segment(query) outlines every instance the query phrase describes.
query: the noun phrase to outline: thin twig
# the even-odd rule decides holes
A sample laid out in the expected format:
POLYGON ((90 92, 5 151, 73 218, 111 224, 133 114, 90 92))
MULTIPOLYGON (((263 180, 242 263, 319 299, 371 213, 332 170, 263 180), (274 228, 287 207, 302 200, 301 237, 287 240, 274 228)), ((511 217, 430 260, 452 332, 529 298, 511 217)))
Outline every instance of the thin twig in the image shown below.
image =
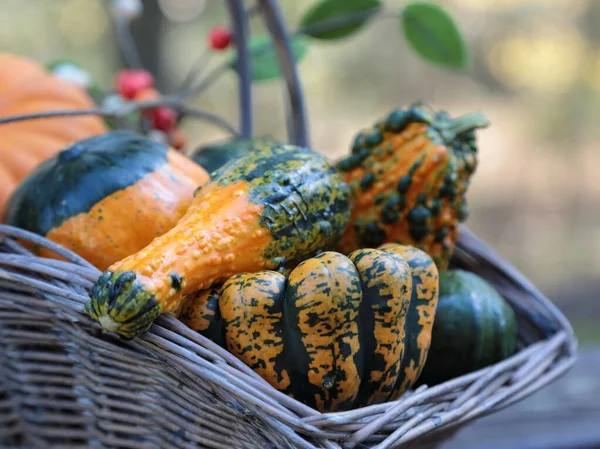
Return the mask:
POLYGON ((141 110, 151 109, 160 106, 169 106, 176 107, 181 103, 181 99, 177 96, 163 96, 159 98, 147 101, 134 101, 115 106, 84 109, 76 109, 49 111, 16 115, 0 118, 0 125, 22 120, 40 119, 67 116, 96 115, 106 117, 112 117, 117 118, 126 116, 131 113, 141 110))
POLYGON ((43 112, 23 114, 0 118, 0 125, 25 120, 29 120, 70 116, 76 116, 97 115, 109 117, 116 117, 115 113, 109 113, 105 109, 100 107, 100 108, 81 109, 73 110, 60 110, 43 112))
POLYGON ((222 74, 228 70, 231 64, 229 60, 228 60, 221 63, 217 66, 213 68, 209 74, 195 86, 183 91, 179 92, 177 95, 182 98, 191 97, 204 91, 214 83, 222 74))
MULTIPOLYGON (((209 88, 212 84, 218 80, 221 75, 235 65, 235 60, 228 59, 223 61, 212 69, 196 86, 190 87, 175 94, 176 97, 183 99, 183 98, 192 97, 203 92, 209 88)), ((270 50, 267 46, 253 52, 253 57, 256 59, 265 54, 268 54, 270 50)))
POLYGON ((222 118, 215 114, 200 108, 194 107, 190 107, 186 105, 181 105, 177 108, 182 116, 183 117, 192 117, 201 119, 205 121, 213 124, 226 130, 235 137, 239 137, 238 131, 230 124, 222 118))
POLYGON ((246 15, 250 18, 251 18, 259 14, 260 14, 260 6, 257 4, 247 8, 246 11, 246 15))
POLYGON ((83 116, 92 115, 115 118, 120 118, 137 111, 155 108, 161 106, 168 106, 173 107, 176 111, 188 116, 202 119, 222 128, 232 134, 237 135, 234 127, 221 118, 216 115, 204 110, 187 106, 183 104, 184 96, 176 95, 163 96, 154 100, 136 102, 136 101, 126 103, 115 107, 101 107, 85 109, 76 109, 51 111, 23 114, 0 118, 0 125, 6 124, 22 120, 30 120, 70 116, 83 116))

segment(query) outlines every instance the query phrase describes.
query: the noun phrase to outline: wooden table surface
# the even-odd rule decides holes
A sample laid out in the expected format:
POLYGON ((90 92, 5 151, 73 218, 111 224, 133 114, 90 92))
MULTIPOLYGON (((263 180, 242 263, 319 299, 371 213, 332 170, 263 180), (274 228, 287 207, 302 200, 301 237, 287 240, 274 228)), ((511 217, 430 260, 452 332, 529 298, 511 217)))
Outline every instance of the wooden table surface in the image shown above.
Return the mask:
POLYGON ((436 449, 575 449, 600 448, 600 346, 581 349, 575 366, 563 377, 521 402, 501 411, 472 423, 459 432, 453 439, 436 449))

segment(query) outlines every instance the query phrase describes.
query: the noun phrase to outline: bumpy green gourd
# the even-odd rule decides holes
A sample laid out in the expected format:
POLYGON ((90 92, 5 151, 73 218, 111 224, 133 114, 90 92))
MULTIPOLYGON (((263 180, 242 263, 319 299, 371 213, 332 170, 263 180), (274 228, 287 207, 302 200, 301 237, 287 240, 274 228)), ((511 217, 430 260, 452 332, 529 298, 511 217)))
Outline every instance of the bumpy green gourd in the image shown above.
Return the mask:
POLYGON ((355 203, 349 225, 337 249, 344 254, 362 247, 374 247, 389 242, 415 246, 431 255, 440 269, 446 268, 454 247, 458 231, 458 224, 466 219, 468 212, 466 193, 470 179, 477 165, 477 151, 474 130, 488 125, 487 119, 482 114, 470 114, 453 119, 445 111, 437 111, 422 104, 414 104, 410 108, 394 110, 386 117, 358 134, 354 142, 351 155, 339 161, 337 166, 352 189, 355 203))

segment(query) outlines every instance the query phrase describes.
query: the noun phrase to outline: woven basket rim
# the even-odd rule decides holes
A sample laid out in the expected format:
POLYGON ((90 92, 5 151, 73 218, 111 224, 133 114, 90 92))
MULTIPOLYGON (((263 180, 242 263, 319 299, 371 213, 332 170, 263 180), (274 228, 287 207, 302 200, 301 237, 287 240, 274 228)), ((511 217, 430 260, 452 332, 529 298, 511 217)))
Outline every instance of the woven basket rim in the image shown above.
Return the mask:
POLYGON ((12 299, 37 292, 43 296, 51 312, 70 322, 74 332, 84 332, 86 345, 110 353, 119 350, 114 360, 126 361, 128 354, 136 355, 140 366, 163 364, 191 389, 199 377, 214 386, 215 392, 231 399, 232 404, 270 430, 292 447, 309 448, 373 447, 379 449, 405 446, 410 442, 423 441, 514 403, 538 390, 565 373, 576 360, 577 342, 571 325, 561 312, 523 275, 478 238, 465 226, 461 227, 453 266, 472 270, 475 266, 481 276, 492 281, 515 309, 519 317, 527 322, 528 333, 521 336, 527 340, 516 354, 501 362, 430 388, 423 386, 407 393, 395 401, 337 413, 320 413, 279 392, 226 350, 188 328, 172 316, 162 315, 148 333, 132 341, 124 342, 100 332, 98 325, 89 318, 84 310, 85 294, 100 272, 85 260, 62 247, 35 234, 6 225, 0 225, 0 298, 12 299), (64 261, 35 257, 20 245, 17 240, 44 247, 68 260, 64 261))

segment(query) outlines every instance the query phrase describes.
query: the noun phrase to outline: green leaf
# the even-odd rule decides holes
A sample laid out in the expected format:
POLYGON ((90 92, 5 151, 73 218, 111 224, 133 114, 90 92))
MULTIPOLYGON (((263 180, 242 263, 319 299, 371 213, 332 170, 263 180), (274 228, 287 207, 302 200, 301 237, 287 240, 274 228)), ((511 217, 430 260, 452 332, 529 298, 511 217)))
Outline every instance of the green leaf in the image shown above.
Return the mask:
POLYGON ((381 0, 322 0, 306 12, 301 21, 301 33, 318 39, 331 40, 344 38, 360 30, 367 22, 370 18, 378 12, 382 5, 381 0))
MULTIPOLYGON (((273 44, 271 37, 266 35, 259 35, 251 38, 248 45, 251 59, 252 69, 251 77, 253 81, 257 82, 270 80, 281 76, 278 54, 273 44)), ((300 35, 290 37, 290 43, 295 60, 298 62, 305 56, 309 48, 309 43, 307 38, 300 35)), ((231 63, 231 67, 237 71, 237 55, 231 63)))
POLYGON ((440 65, 452 68, 465 68, 469 66, 469 54, 459 29, 450 14, 436 4, 421 2, 413 2, 405 7, 401 15, 401 23, 407 40, 412 47, 420 56, 429 61, 440 65))

